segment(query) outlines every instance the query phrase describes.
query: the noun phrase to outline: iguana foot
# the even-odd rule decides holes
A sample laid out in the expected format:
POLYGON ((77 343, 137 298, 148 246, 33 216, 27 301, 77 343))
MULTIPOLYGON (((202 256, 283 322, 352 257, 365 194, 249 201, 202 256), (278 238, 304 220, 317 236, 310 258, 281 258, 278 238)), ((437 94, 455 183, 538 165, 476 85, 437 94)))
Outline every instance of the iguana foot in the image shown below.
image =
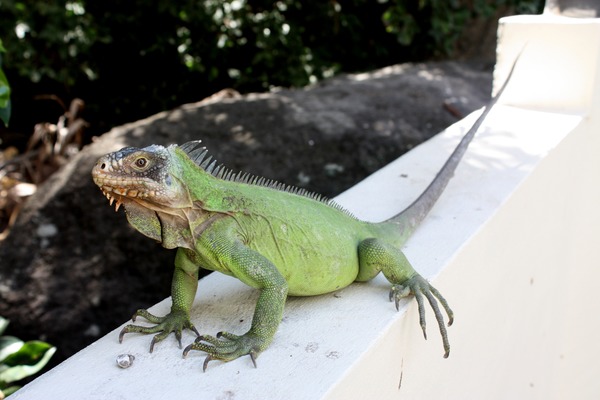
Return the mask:
POLYGON ((219 332, 216 337, 208 335, 203 335, 198 337, 195 342, 186 347, 183 353, 183 357, 186 357, 189 351, 194 350, 205 351, 208 355, 203 364, 203 371, 206 371, 208 363, 213 360, 230 361, 245 355, 249 355, 255 367, 257 367, 256 360, 262 346, 261 345, 264 341, 254 335, 248 334, 239 336, 225 332, 219 332))
POLYGON ((119 342, 122 343, 125 333, 135 333, 150 334, 157 333, 153 338, 150 347, 150 352, 152 354, 155 344, 163 340, 173 331, 181 349, 182 345, 181 342, 182 334, 182 330, 186 328, 191 329, 198 336, 200 336, 198 332, 190 320, 188 315, 184 312, 180 311, 172 311, 164 317, 159 317, 152 314, 145 310, 141 309, 136 311, 132 317, 134 323, 137 317, 141 317, 157 325, 153 326, 143 326, 130 324, 124 327, 119 334, 119 342))
POLYGON ((390 301, 394 300, 397 311, 399 308, 399 300, 410 295, 414 295, 418 305, 419 316, 420 324, 425 338, 427 340, 424 302, 423 301, 423 295, 426 297, 434 312, 441 334, 445 351, 444 358, 449 357, 450 347, 446 327, 444 322, 444 318, 439 308, 438 301, 439 301, 449 317, 448 326, 452 325, 454 316, 452 311, 447 302, 438 290, 429 284, 424 278, 417 274, 403 283, 393 285, 389 294, 390 301))

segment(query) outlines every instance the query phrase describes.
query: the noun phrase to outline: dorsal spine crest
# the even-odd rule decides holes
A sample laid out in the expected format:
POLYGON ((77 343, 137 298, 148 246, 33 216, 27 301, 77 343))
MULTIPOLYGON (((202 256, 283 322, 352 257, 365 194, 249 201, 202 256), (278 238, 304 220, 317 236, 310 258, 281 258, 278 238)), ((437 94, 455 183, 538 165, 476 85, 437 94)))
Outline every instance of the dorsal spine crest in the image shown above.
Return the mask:
POLYGON ((200 140, 194 140, 178 146, 195 164, 211 175, 221 180, 250 185, 269 188, 308 198, 328 205, 343 212, 352 217, 354 217, 351 213, 333 201, 317 193, 311 192, 305 189, 286 184, 242 171, 236 173, 222 165, 217 165, 217 161, 209 154, 207 148, 202 146, 200 140))

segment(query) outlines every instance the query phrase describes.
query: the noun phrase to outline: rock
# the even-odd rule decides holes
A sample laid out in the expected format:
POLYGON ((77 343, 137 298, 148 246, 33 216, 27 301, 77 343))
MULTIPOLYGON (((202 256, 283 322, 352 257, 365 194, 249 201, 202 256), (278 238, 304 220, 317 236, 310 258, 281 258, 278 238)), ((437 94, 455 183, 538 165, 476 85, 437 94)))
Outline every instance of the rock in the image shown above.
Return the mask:
POLYGON ((230 168, 264 176, 332 196, 344 190, 486 102, 491 88, 491 72, 469 63, 444 62, 438 63, 393 66, 369 73, 341 76, 304 89, 292 90, 275 90, 269 93, 240 96, 228 91, 194 104, 190 104, 111 130, 86 147, 40 187, 27 203, 9 237, 0 244, 0 314, 12 321, 11 334, 25 338, 44 338, 59 348, 56 361, 67 357, 123 322, 138 308, 150 306, 169 295, 174 252, 166 250, 130 228, 122 211, 115 213, 91 179, 90 170, 100 156, 125 146, 141 147, 151 144, 183 143, 193 139, 202 139, 215 158, 230 168))

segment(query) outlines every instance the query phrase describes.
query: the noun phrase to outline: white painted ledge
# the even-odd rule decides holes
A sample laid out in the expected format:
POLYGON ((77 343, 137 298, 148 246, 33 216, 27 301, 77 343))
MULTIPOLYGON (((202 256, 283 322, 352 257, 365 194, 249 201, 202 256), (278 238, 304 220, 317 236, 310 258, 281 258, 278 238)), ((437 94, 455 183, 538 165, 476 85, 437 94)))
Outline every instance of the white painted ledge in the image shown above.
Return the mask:
MULTIPOLYGON (((585 46, 585 85, 579 86, 586 101, 578 102, 575 92, 570 96, 577 105, 559 113, 554 107, 540 106, 520 74, 555 68, 555 64, 534 64, 535 57, 523 59, 515 76, 519 90, 529 96, 531 103, 523 104, 515 91, 489 115, 438 205, 405 248, 407 256, 422 274, 431 279, 455 309, 456 321, 449 331, 452 348, 449 359, 442 359, 443 350, 432 315, 429 311, 429 341, 423 340, 414 301, 405 302, 398 313, 387 299, 388 284, 381 276, 366 284, 356 284, 333 294, 310 298, 290 298, 279 330, 271 347, 259 357, 257 370, 247 357, 228 363, 211 362, 206 373, 202 373, 203 353, 193 352, 184 361, 173 337, 158 345, 153 354, 148 353, 150 337, 130 334, 120 346, 117 339, 120 327, 22 389, 12 399, 138 399, 149 398, 206 399, 331 399, 446 398, 451 399, 596 398, 600 392, 599 349, 597 337, 600 302, 595 300, 600 273, 595 257, 600 243, 600 127, 599 42, 575 36, 553 51, 569 53, 570 46, 585 46), (116 367, 115 357, 123 352, 136 356, 133 367, 123 370, 116 367), (519 103, 519 108, 507 105, 509 100, 519 103)), ((471 115, 336 198, 359 217, 375 221, 385 219, 405 207, 428 183, 476 115, 471 115)), ((231 277, 213 274, 201 280, 192 316, 201 333, 214 333, 223 329, 242 333, 248 328, 257 293, 231 277)), ((504 41, 522 20, 504 19, 499 49, 512 45, 504 41)), ((168 312, 168 299, 152 308, 158 314, 168 312)), ((504 70, 513 58, 501 56, 498 71, 504 70)), ((561 80, 580 79, 577 71, 570 70, 561 80)), ((546 82, 547 87, 570 87, 562 82, 546 82)), ((184 336, 185 344, 194 340, 190 333, 184 336)), ((550 90, 544 97, 561 95, 550 90)))

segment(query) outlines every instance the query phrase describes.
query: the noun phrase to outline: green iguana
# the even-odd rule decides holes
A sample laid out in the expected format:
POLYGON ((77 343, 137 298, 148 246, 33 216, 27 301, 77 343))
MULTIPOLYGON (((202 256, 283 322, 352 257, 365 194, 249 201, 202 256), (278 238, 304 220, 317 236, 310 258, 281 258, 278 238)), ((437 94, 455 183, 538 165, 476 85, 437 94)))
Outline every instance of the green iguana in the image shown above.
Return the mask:
POLYGON ((505 87, 513 70, 506 82, 463 138, 432 182, 417 200, 399 214, 381 223, 360 221, 334 202, 300 189, 243 173, 235 173, 217 164, 198 141, 166 147, 154 145, 141 149, 128 147, 100 158, 92 172, 94 181, 117 210, 123 205, 130 224, 143 234, 158 241, 166 248, 177 248, 172 286, 172 305, 170 313, 162 317, 153 315, 146 310, 137 310, 132 319, 143 317, 155 326, 128 325, 120 332, 119 342, 127 332, 154 334, 149 351, 173 331, 181 347, 182 330, 187 327, 196 333, 197 339, 184 349, 184 357, 191 349, 208 353, 202 369, 212 360, 229 361, 248 354, 256 367, 256 357, 269 346, 280 324, 287 296, 310 296, 333 292, 358 281, 369 281, 381 271, 392 285, 389 296, 398 308, 400 298, 414 295, 417 301, 421 328, 426 339, 424 296, 433 309, 443 341, 444 357, 449 357, 450 346, 443 316, 438 301, 449 317, 448 325, 452 325, 453 313, 443 296, 410 265, 401 248, 441 195, 474 135, 505 87), (200 267, 233 276, 260 292, 249 331, 241 335, 221 331, 215 336, 199 335, 189 317, 198 282, 198 272, 200 267))

